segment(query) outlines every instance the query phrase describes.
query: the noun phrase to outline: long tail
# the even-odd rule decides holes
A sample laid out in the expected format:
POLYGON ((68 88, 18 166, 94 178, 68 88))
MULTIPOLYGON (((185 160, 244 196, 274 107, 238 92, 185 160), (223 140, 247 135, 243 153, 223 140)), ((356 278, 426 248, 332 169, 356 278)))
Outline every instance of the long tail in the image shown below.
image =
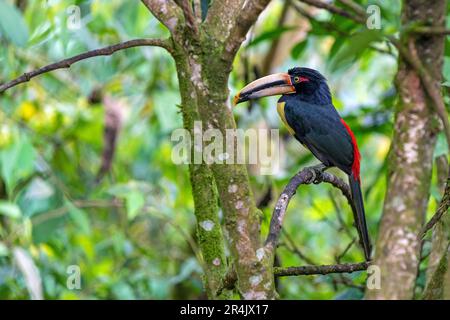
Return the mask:
POLYGON ((360 241, 364 251, 365 259, 370 261, 371 257, 371 245, 367 227, 366 223, 364 205, 362 195, 361 188, 359 180, 353 174, 349 176, 349 183, 354 204, 356 213, 354 213, 354 218, 357 230, 359 235, 360 241))

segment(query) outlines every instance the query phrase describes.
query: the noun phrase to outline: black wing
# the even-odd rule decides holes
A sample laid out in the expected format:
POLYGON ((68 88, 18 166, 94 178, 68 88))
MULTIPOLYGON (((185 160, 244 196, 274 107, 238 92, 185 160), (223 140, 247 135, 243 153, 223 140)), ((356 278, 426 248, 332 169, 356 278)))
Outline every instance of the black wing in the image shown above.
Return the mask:
POLYGON ((335 109, 333 105, 323 106, 314 105, 299 101, 290 100, 286 102, 285 110, 285 116, 288 123, 295 131, 295 137, 303 144, 323 163, 328 166, 336 166, 350 175, 353 162, 353 147, 350 135, 342 123, 340 117, 335 109))

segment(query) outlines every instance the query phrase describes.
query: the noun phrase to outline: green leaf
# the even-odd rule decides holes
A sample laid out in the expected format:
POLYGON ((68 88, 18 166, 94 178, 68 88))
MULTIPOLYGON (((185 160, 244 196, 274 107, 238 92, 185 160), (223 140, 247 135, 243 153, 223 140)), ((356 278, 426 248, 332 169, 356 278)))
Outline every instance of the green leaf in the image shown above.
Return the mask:
POLYGON ((175 91, 167 91, 163 93, 157 93, 153 96, 155 104, 155 112, 158 118, 158 121, 161 127, 161 132, 172 132, 174 129, 182 127, 182 121, 178 114, 179 110, 174 104, 173 102, 179 100, 178 95, 175 91))
POLYGON ((436 145, 433 156, 435 158, 442 156, 440 155, 444 155, 448 154, 448 146, 445 135, 444 133, 440 133, 438 136, 436 145))
POLYGON ((308 43, 308 38, 305 38, 304 40, 298 43, 292 48, 291 53, 291 57, 294 59, 298 59, 303 52, 306 48, 308 43))
POLYGON ((35 151, 29 140, 25 136, 21 136, 7 149, 0 152, 1 175, 5 182, 9 194, 16 185, 19 180, 28 176, 33 172, 33 168, 35 156, 35 151))
POLYGON ((69 211, 69 215, 72 220, 80 229, 83 233, 88 234, 90 233, 90 223, 89 218, 86 212, 78 208, 73 204, 69 201, 66 201, 65 204, 69 211))
POLYGON ((366 30, 357 33, 349 38, 345 46, 342 47, 337 53, 331 63, 331 70, 335 71, 340 68, 352 63, 360 57, 369 47, 373 42, 381 41, 382 36, 378 30, 366 30))
POLYGON ((126 201, 126 205, 128 217, 131 220, 135 218, 144 205, 145 201, 144 197, 141 192, 137 191, 130 191, 125 197, 126 201))
POLYGON ((297 28, 296 26, 287 26, 285 27, 278 27, 274 29, 267 31, 256 37, 249 43, 247 47, 251 47, 268 40, 272 40, 278 38, 285 32, 293 30, 297 28))
POLYGON ((338 37, 339 38, 335 38, 335 40, 328 54, 328 59, 331 60, 332 60, 342 47, 345 43, 344 38, 338 37))
POLYGON ((11 218, 16 219, 20 218, 22 216, 20 208, 16 204, 6 201, 1 200, 0 203, 0 214, 11 218))
POLYGON ((3 257, 8 256, 9 252, 9 250, 7 246, 6 246, 4 242, 0 242, 0 257, 3 257))
POLYGON ((450 81, 450 57, 446 57, 448 56, 444 57, 443 75, 445 80, 450 81))
POLYGON ((10 4, 4 0, 0 0, 0 31, 2 35, 17 46, 23 46, 27 43, 28 39, 28 29, 22 16, 21 12, 14 6, 10 4))

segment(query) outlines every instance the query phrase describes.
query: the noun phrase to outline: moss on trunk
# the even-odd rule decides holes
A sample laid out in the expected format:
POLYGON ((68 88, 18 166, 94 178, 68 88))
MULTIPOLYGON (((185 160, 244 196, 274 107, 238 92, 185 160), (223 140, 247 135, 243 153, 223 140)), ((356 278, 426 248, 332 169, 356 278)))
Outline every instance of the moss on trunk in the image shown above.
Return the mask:
MULTIPOLYGON (((409 299, 413 298, 415 284, 420 258, 421 243, 417 238, 423 224, 428 202, 433 160, 433 152, 439 130, 438 121, 418 75, 412 67, 404 62, 400 56, 396 84, 399 94, 399 98, 396 108, 394 135, 389 160, 388 183, 382 218, 376 248, 376 254, 374 264, 379 266, 381 271, 381 289, 368 290, 365 295, 370 299, 409 299)), ((412 50, 416 50, 423 63, 436 79, 441 79, 441 72, 443 61, 444 36, 421 36, 414 38, 405 33, 401 37, 401 42, 412 50)), ((445 26, 446 0, 433 1, 411 0, 403 2, 402 15, 402 26, 407 26, 414 23, 438 26, 445 26)))

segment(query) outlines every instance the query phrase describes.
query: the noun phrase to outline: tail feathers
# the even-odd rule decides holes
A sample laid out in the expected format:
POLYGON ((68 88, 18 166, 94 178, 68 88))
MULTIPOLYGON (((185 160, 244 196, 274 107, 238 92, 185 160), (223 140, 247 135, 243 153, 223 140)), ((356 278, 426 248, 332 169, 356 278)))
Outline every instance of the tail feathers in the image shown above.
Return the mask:
POLYGON ((353 200, 354 208, 355 206, 354 218, 360 241, 362 247, 364 251, 365 259, 370 261, 371 257, 371 245, 367 227, 366 223, 364 206, 360 184, 359 179, 352 174, 349 177, 349 183, 353 200))

